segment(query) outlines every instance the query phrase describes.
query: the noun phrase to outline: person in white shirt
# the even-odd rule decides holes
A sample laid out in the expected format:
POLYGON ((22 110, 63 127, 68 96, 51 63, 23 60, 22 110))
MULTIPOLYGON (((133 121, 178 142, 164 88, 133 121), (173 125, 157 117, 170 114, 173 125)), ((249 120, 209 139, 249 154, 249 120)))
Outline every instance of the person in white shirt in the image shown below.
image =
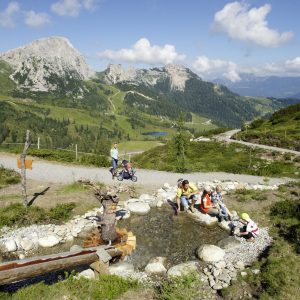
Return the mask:
POLYGON ((114 143, 110 151, 110 155, 112 160, 112 168, 110 170, 112 174, 112 175, 113 180, 115 175, 116 177, 117 172, 118 158, 118 154, 117 143, 114 143))
POLYGON ((256 237, 259 235, 259 229, 255 222, 254 221, 250 219, 249 215, 247 213, 243 213, 241 217, 240 222, 244 225, 241 229, 239 235, 240 236, 244 237, 248 242, 254 242, 256 237))

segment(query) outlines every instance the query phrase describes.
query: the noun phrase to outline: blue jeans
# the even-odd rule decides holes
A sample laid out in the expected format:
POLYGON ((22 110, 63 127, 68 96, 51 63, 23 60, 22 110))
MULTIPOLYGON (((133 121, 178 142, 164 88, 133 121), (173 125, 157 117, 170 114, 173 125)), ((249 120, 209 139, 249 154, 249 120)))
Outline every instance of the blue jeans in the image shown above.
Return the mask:
POLYGON ((118 160, 113 158, 112 159, 112 169, 115 171, 117 168, 118 160))
POLYGON ((180 201, 180 202, 183 206, 187 208, 189 207, 189 203, 188 200, 191 199, 196 201, 197 199, 197 195, 194 195, 188 198, 187 196, 181 196, 180 201))

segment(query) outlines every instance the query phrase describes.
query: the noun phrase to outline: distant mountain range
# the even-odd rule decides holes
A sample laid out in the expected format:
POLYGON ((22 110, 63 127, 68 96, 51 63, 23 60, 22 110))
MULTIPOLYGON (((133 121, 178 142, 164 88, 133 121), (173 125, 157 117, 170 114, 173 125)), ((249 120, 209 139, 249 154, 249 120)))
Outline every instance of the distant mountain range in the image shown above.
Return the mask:
POLYGON ((243 96, 262 97, 287 98, 300 98, 300 77, 277 77, 275 76, 261 77, 249 74, 240 74, 241 80, 236 82, 232 82, 226 79, 216 79, 212 81, 215 83, 222 84, 226 86, 231 90, 236 93, 243 96))
POLYGON ((189 69, 180 65, 168 65, 159 68, 145 69, 137 69, 133 68, 125 69, 120 65, 109 65, 107 69, 102 72, 94 72, 85 61, 83 57, 65 37, 51 37, 35 41, 25 46, 0 54, 0 84, 3 88, 0 93, 22 98, 30 98, 39 101, 51 101, 52 104, 71 107, 81 107, 94 110, 111 111, 113 104, 110 98, 110 85, 122 92, 122 108, 128 113, 132 112, 176 119, 182 110, 190 121, 192 113, 208 118, 219 125, 231 127, 238 127, 244 122, 288 105, 288 102, 262 98, 240 96, 233 92, 223 85, 204 81, 189 69))

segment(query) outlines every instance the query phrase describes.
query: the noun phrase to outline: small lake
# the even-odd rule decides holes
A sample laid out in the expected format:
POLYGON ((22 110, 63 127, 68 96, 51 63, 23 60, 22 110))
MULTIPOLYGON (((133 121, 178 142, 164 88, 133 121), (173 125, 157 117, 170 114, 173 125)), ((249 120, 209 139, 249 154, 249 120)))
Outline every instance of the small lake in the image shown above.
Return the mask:
POLYGON ((142 135, 151 136, 159 136, 157 137, 161 136, 165 136, 169 134, 166 132, 144 132, 146 133, 142 133, 142 135))

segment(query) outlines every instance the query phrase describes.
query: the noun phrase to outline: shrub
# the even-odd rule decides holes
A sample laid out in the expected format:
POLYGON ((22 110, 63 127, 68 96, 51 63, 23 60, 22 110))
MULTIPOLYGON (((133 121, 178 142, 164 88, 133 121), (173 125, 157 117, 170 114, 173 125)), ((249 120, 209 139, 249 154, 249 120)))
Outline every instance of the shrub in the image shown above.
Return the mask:
POLYGON ((72 202, 71 203, 67 203, 59 204, 55 207, 50 209, 48 215, 51 220, 58 221, 65 221, 70 218, 72 210, 76 207, 76 204, 72 202))

